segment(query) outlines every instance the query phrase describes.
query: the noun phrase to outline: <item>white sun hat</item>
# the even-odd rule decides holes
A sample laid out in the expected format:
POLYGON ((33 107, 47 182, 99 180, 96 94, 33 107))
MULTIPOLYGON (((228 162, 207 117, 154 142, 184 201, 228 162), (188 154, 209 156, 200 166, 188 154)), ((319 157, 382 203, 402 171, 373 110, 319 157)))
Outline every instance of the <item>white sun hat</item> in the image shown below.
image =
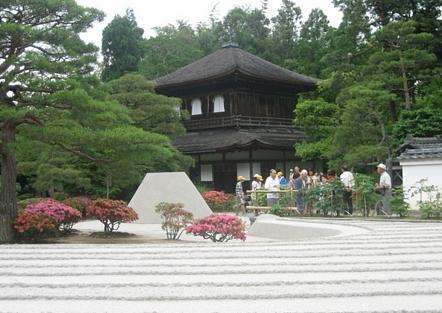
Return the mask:
POLYGON ((382 163, 380 163, 377 167, 378 168, 382 168, 380 169, 386 170, 386 165, 382 163))

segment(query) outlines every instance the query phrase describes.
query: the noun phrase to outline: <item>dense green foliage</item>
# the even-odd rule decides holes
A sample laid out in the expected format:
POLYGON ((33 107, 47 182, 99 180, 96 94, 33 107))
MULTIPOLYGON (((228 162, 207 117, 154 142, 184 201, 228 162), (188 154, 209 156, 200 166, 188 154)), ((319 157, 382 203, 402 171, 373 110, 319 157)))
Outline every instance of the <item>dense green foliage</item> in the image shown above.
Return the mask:
POLYGON ((431 136, 442 134, 441 113, 441 38, 440 0, 400 1, 334 0, 333 4, 343 12, 343 18, 338 27, 332 27, 323 11, 314 8, 304 20, 303 13, 294 1, 284 0, 275 17, 267 15, 265 0, 262 8, 234 8, 220 19, 212 15, 208 24, 200 24, 194 28, 183 22, 156 29, 157 35, 144 41, 144 53, 139 71, 150 78, 161 76, 216 50, 224 43, 233 41, 239 44, 241 48, 289 69, 322 79, 318 91, 301 97, 295 111, 295 125, 306 132, 309 139, 295 146, 296 154, 306 160, 323 159, 333 168, 338 168, 344 162, 353 167, 365 168, 367 164, 394 157, 397 149, 408 134, 418 136, 431 136))
MULTIPOLYGON (((17 213, 17 190, 26 197, 38 195, 55 197, 59 194, 105 196, 117 195, 127 199, 146 172, 166 170, 173 171, 185 169, 191 164, 189 158, 184 156, 172 147, 170 139, 184 131, 176 108, 178 100, 155 95, 151 83, 139 76, 123 76, 116 82, 102 83, 93 72, 97 65, 97 48, 82 41, 78 35, 104 16, 99 10, 78 6, 74 0, 43 0, 29 1, 11 0, 2 2, 0 6, 0 81, 1 172, 2 176, 0 199, 0 242, 11 240, 11 224, 17 213)), ((137 52, 130 37, 127 44, 111 44, 105 52, 105 62, 108 66, 107 79, 119 77, 126 72, 138 70, 137 52)), ((129 20, 129 26, 141 40, 142 30, 137 29, 133 15, 129 11, 125 18, 117 19, 105 32, 124 37, 119 31, 126 32, 124 19, 129 20)))
POLYGON ((130 72, 134 72, 138 70, 138 66, 142 56, 142 37, 144 30, 138 27, 135 19, 134 12, 128 9, 125 16, 115 16, 109 25, 107 25, 103 32, 102 43, 102 50, 104 67, 102 75, 103 80, 107 81, 118 78, 124 74, 130 72))
POLYGON ((88 74, 93 68, 96 57, 97 48, 90 44, 85 44, 78 35, 91 26, 93 22, 102 18, 103 14, 97 10, 78 6, 74 0, 41 0, 29 1, 7 0, 0 3, 0 120, 1 140, 0 144, 1 162, 0 221, 0 242, 11 240, 12 221, 17 214, 16 184, 17 168, 14 145, 24 129, 39 127, 47 121, 54 120, 60 111, 69 111, 69 103, 64 103, 61 107, 56 103, 49 100, 52 94, 65 89, 71 79, 88 74))

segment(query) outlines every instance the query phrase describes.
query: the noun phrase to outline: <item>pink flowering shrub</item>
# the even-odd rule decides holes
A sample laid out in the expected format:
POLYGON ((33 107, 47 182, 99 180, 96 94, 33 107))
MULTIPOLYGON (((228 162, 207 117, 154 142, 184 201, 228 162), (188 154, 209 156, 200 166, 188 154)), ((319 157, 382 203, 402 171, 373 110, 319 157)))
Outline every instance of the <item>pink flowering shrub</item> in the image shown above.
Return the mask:
POLYGON ((226 242, 233 239, 244 240, 246 239, 245 228, 245 224, 243 220, 235 215, 227 214, 214 214, 212 215, 197 221, 193 224, 187 227, 185 232, 194 234, 196 236, 201 236, 205 239, 210 239, 214 242, 226 242))
POLYGON ((23 211, 19 213, 19 214, 14 224, 14 228, 17 233, 17 237, 28 240, 35 241, 55 235, 58 229, 58 224, 55 219, 51 217, 44 213, 23 211))
POLYGON ((178 240, 185 229, 193 220, 193 214, 185 210, 184 209, 184 205, 180 203, 161 203, 156 206, 156 212, 161 215, 162 223, 162 229, 166 231, 167 239, 172 240, 178 240))
POLYGON ((91 203, 87 211, 88 215, 96 218, 104 224, 104 232, 112 232, 118 229, 121 223, 132 222, 138 219, 138 215, 132 208, 128 207, 124 201, 119 200, 101 199, 97 199, 91 203))
POLYGON ((235 204, 235 198, 233 195, 224 193, 223 191, 206 191, 208 192, 203 192, 202 195, 204 199, 212 210, 215 211, 219 212, 232 210, 232 209, 235 204))
POLYGON ((21 212, 25 210, 28 205, 37 203, 41 201, 45 200, 45 198, 28 198, 26 199, 25 199, 18 201, 17 206, 18 204, 18 211, 21 212))
POLYGON ((57 224, 59 230, 63 232, 67 232, 71 231, 74 224, 80 221, 82 215, 79 211, 61 202, 51 199, 44 199, 42 201, 28 205, 24 211, 31 214, 37 214, 37 213, 45 215, 48 217, 53 219, 57 224))
POLYGON ((76 197, 68 198, 63 201, 65 204, 74 208, 81 212, 84 219, 87 215, 87 210, 90 205, 91 205, 92 201, 89 197, 85 196, 78 196, 76 197))

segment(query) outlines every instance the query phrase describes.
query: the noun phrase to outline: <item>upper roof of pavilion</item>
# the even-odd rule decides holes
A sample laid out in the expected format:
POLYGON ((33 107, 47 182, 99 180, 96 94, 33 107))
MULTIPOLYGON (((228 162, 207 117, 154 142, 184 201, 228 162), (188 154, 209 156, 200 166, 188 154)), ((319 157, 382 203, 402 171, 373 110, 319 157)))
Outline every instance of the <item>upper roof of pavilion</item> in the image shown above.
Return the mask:
POLYGON ((318 81, 317 79, 288 70, 272 63, 241 49, 235 44, 228 44, 211 54, 204 57, 156 80, 158 91, 165 90, 176 87, 182 87, 186 85, 194 85, 205 82, 218 80, 234 74, 260 81, 275 84, 283 84, 287 86, 293 86, 296 90, 308 91, 314 89, 318 81))

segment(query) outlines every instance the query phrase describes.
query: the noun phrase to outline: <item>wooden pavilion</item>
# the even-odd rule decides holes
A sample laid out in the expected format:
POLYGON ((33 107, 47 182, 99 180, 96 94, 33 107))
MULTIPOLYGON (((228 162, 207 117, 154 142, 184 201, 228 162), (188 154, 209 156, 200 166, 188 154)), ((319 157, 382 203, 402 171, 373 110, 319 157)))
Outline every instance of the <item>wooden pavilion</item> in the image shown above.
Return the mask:
MULTIPOLYGON (((196 166, 190 171, 192 180, 213 184, 214 188, 231 192, 234 188, 236 177, 240 174, 250 181, 256 172, 266 176, 272 167, 286 172, 296 163, 302 165, 295 157, 293 145, 304 138, 304 134, 292 127, 292 119, 298 93, 315 90, 317 80, 285 69, 260 58, 241 49, 236 44, 228 44, 219 50, 176 71, 158 79, 156 88, 157 92, 164 95, 182 98, 182 108, 190 113, 190 118, 185 123, 187 134, 177 139, 173 144, 182 152, 194 157, 196 166)), ((303 165, 313 167, 313 164, 303 165)))

